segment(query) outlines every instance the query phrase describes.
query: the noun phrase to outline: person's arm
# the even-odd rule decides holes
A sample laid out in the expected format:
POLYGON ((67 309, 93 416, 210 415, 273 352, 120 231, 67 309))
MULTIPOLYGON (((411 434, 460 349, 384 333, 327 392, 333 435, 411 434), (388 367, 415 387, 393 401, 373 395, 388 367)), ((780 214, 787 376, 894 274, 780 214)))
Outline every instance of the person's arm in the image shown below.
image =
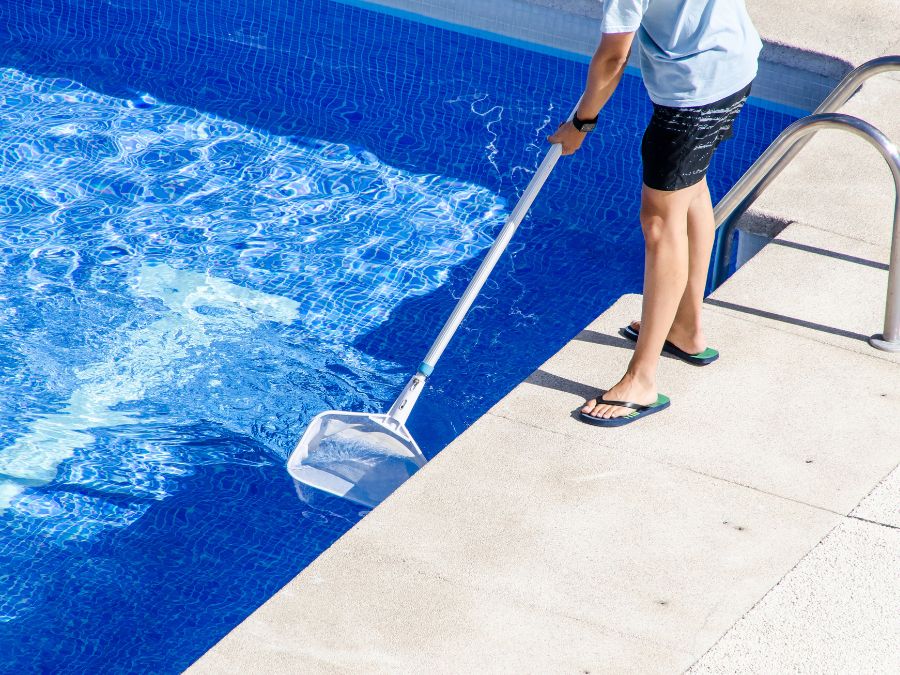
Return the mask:
MULTIPOLYGON (((578 120, 588 120, 596 118, 615 90, 624 72, 635 33, 604 33, 590 64, 585 90, 577 111, 578 120)), ((581 145, 587 133, 577 130, 571 122, 562 123, 556 133, 548 138, 550 143, 562 143, 562 154, 567 155, 574 153, 581 145)))

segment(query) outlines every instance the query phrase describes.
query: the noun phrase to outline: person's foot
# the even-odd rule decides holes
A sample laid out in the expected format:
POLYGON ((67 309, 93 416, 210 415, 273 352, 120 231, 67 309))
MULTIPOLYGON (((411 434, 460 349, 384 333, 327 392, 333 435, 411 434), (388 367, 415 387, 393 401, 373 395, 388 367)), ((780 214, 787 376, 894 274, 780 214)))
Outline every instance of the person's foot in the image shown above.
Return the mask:
POLYGON ((580 411, 593 417, 614 418, 633 413, 634 409, 605 404, 603 399, 634 403, 642 405, 651 405, 657 402, 658 396, 654 382, 641 382, 632 375, 626 373, 622 380, 600 397, 587 401, 580 411))
MULTIPOLYGON (((673 323, 666 340, 688 354, 698 354, 702 352, 707 348, 706 339, 701 329, 689 330, 683 328, 673 323)), ((640 330, 640 320, 631 321, 630 327, 638 333, 640 330)))

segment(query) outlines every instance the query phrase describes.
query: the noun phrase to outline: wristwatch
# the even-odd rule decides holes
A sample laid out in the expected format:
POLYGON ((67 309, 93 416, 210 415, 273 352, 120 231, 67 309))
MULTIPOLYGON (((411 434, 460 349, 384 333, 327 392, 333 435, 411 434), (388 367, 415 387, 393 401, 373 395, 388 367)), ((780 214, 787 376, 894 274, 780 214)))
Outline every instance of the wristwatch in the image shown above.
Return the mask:
POLYGON ((586 133, 595 129, 599 115, 594 117, 593 119, 581 120, 576 113, 573 117, 572 122, 574 127, 579 131, 586 133))

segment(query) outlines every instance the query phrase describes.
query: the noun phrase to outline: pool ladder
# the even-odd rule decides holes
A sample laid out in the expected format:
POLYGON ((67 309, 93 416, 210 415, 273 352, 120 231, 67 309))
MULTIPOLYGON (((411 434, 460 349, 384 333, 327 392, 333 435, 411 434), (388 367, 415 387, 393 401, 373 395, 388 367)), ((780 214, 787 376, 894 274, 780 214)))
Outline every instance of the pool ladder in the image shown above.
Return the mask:
POLYGON ((873 125, 854 116, 835 112, 855 93, 864 81, 877 74, 889 71, 900 71, 900 54, 873 59, 861 65, 849 73, 811 115, 796 121, 784 130, 716 206, 714 210, 716 226, 722 228, 717 240, 713 261, 712 279, 715 287, 724 281, 731 258, 733 235, 739 219, 753 203, 819 130, 826 128, 845 130, 865 139, 878 150, 890 168, 894 180, 895 198, 892 243, 891 247, 886 305, 883 333, 870 337, 869 342, 873 347, 887 351, 900 352, 900 257, 900 152, 895 144, 873 125))

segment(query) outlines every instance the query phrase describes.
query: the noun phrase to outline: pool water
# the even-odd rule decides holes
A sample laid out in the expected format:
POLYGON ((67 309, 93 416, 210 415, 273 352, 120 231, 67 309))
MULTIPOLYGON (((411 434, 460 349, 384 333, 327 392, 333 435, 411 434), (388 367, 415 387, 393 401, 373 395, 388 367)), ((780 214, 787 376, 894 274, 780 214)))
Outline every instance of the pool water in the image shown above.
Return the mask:
MULTIPOLYGON (((546 149, 545 140, 579 95, 587 64, 328 0, 109 1, 15 0, 0 5, 0 595, 0 673, 180 672, 366 514, 358 505, 322 495, 300 500, 283 463, 312 416, 325 408, 382 412, 420 361, 546 149)), ((628 75, 582 152, 561 161, 424 391, 408 427, 430 458, 625 292, 640 292, 643 246, 636 218, 640 183, 639 142, 651 108, 639 79, 628 75)), ((738 120, 735 139, 723 145, 709 175, 714 197, 721 196, 794 116, 749 104, 738 120)))

